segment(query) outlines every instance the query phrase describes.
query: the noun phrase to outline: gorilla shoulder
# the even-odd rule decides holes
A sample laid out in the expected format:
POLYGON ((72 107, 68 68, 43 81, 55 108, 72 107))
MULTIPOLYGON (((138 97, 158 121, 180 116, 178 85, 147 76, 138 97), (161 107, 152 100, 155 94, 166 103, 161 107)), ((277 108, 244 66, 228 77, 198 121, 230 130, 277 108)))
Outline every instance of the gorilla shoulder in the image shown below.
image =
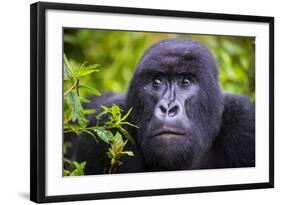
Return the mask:
POLYGON ((238 95, 228 94, 224 94, 224 103, 223 122, 220 133, 218 139, 223 150, 226 156, 228 166, 232 167, 243 166, 241 167, 251 166, 255 166, 255 107, 253 103, 247 97, 238 95))

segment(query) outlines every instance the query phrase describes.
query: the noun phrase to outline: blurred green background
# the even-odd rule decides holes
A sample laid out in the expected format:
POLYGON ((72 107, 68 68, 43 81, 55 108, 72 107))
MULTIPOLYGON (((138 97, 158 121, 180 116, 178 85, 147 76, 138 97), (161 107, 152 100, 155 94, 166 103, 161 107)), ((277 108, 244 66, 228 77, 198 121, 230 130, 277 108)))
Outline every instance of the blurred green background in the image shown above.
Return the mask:
POLYGON ((247 95, 255 102, 255 37, 239 37, 229 36, 207 35, 178 34, 143 32, 133 32, 102 30, 77 29, 64 29, 64 52, 69 59, 72 65, 79 68, 82 63, 86 61, 90 64, 100 64, 98 68, 100 72, 94 74, 86 79, 88 85, 96 88, 102 92, 113 92, 122 93, 126 92, 129 83, 136 66, 144 51, 152 44, 164 38, 181 37, 189 37, 198 41, 204 44, 210 49, 217 61, 219 72, 220 87, 224 90, 233 93, 247 95))

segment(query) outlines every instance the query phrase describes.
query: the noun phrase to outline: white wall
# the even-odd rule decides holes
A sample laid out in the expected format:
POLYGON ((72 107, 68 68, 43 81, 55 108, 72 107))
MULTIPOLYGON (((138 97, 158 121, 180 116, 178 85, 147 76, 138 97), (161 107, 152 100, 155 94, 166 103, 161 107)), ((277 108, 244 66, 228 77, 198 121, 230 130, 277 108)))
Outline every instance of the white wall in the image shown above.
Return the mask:
MULTIPOLYGON (((14 204, 32 204, 28 201, 29 195, 29 4, 35 1, 12 0, 1 2, 0 11, 1 18, 0 43, 0 128, 1 135, 0 152, 0 203, 5 204, 9 203, 14 204)), ((280 110, 281 96, 279 89, 281 85, 281 72, 279 68, 281 64, 280 58, 276 58, 280 55, 281 17, 280 7, 277 0, 273 1, 257 1, 233 0, 229 1, 221 0, 209 0, 182 1, 178 0, 168 1, 136 0, 132 1, 126 0, 98 0, 92 1, 88 0, 84 0, 83 3, 88 4, 152 8, 208 12, 227 13, 253 15, 262 15, 275 16, 275 51, 276 55, 275 64, 275 76, 276 81, 275 88, 276 92, 275 97, 275 122, 276 128, 275 133, 275 165, 276 189, 239 191, 212 193, 192 194, 172 196, 150 197, 107 200, 96 201, 95 204, 144 204, 148 203, 163 204, 229 204, 243 204, 247 203, 256 204, 277 204, 281 197, 281 183, 280 172, 281 170, 280 157, 281 152, 279 148, 281 144, 280 136, 281 132, 280 119, 281 114, 280 110)), ((69 0, 60 2, 81 3, 82 1, 69 0)), ((78 203, 85 204, 93 204, 93 202, 86 201, 78 203)), ((78 204, 76 201, 69 204, 78 204)))

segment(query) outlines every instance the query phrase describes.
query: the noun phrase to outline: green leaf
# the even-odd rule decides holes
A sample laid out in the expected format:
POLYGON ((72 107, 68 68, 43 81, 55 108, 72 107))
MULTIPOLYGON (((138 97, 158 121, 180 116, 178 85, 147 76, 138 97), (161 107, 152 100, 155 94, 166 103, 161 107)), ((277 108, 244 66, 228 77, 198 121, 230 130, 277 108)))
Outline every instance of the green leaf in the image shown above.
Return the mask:
POLYGON ((64 169, 63 172, 64 177, 65 176, 69 176, 71 172, 68 170, 64 169))
POLYGON ((113 152, 116 159, 118 159, 121 157, 119 156, 122 151, 128 140, 127 139, 124 143, 122 136, 118 133, 120 132, 117 132, 114 137, 112 141, 111 148, 113 152))
POLYGON ((87 65, 87 70, 91 70, 95 69, 101 65, 99 64, 93 64, 88 66, 87 65))
POLYGON ((70 173, 69 176, 79 176, 79 174, 76 168, 75 170, 70 173))
MULTIPOLYGON (((64 124, 66 124, 70 121, 71 117, 71 110, 68 106, 67 103, 65 103, 64 108, 64 124)), ((66 101, 65 99, 64 101, 66 101)))
POLYGON ((80 83, 79 88, 83 88, 89 91, 90 91, 90 93, 97 96, 101 96, 101 93, 96 89, 88 86, 82 85, 80 83))
POLYGON ((77 170, 78 169, 80 168, 80 164, 76 161, 73 161, 73 164, 77 170))
POLYGON ((124 155, 131 156, 135 156, 133 152, 131 151, 122 151, 121 154, 124 155))
POLYGON ((85 66, 86 62, 84 62, 80 67, 78 71, 75 73, 75 77, 78 78, 79 78, 92 74, 94 72, 99 72, 99 70, 98 69, 94 69, 96 68, 100 65, 98 64, 96 64, 90 65, 86 67, 85 66))
POLYGON ((65 63, 64 64, 64 80, 72 80, 73 78, 70 72, 65 63))
POLYGON ((135 144, 135 141, 131 136, 125 129, 120 126, 118 128, 121 133, 133 144, 135 144))
POLYGON ((80 165, 83 170, 84 170, 84 169, 86 165, 86 161, 83 161, 80 165))
POLYGON ((84 68, 87 63, 87 61, 83 62, 85 63, 82 63, 79 69, 80 70, 84 68))
POLYGON ((86 119, 84 114, 82 104, 81 106, 80 98, 77 94, 75 90, 70 92, 65 96, 66 100, 66 101, 71 110, 71 118, 73 122, 77 120, 78 120, 78 124, 83 127, 85 127, 87 123, 87 119, 86 119))
POLYGON ((112 110, 112 114, 114 118, 115 121, 120 121, 121 117, 121 112, 119 106, 115 105, 113 105, 111 109, 112 110))
POLYGON ((130 108, 128 112, 127 111, 126 115, 123 116, 121 120, 122 121, 123 121, 128 118, 128 117, 132 111, 133 108, 130 108))
POLYGON ((87 115, 93 114, 97 111, 94 109, 84 109, 84 114, 87 115))
POLYGON ((122 144, 123 143, 123 139, 120 133, 118 132, 117 131, 113 139, 113 143, 116 144, 122 144))
POLYGON ((64 130, 67 131, 71 130, 71 131, 76 133, 77 134, 78 134, 81 128, 79 125, 75 124, 68 123, 64 123, 64 130))
POLYGON ((66 66, 64 70, 66 70, 67 73, 66 74, 67 79, 69 76, 69 79, 73 79, 74 73, 73 69, 70 64, 65 54, 64 55, 64 62, 66 65, 66 66))
POLYGON ((86 162, 83 162, 79 164, 77 161, 73 161, 73 164, 75 168, 70 174, 70 176, 79 176, 84 175, 84 167, 85 169, 86 162))
POLYGON ((121 157, 120 154, 123 150, 124 146, 125 146, 127 142, 127 141, 120 144, 115 144, 112 146, 112 150, 113 150, 116 156, 115 158, 118 159, 121 157))
POLYGON ((98 70, 84 70, 82 71, 83 70, 79 71, 76 73, 75 72, 75 77, 78 78, 84 77, 93 73, 94 72, 98 72, 98 70))
POLYGON ((108 107, 104 105, 102 105, 101 108, 105 111, 110 113, 111 111, 112 110, 108 107))
POLYGON ((136 128, 140 128, 138 126, 128 122, 122 122, 119 124, 128 125, 136 128))
POLYGON ((80 102, 83 103, 87 103, 91 102, 91 101, 81 96, 79 96, 80 98, 80 102))
POLYGON ((108 143, 112 140, 113 136, 112 132, 102 127, 97 127, 99 128, 94 128, 94 130, 101 140, 103 140, 105 143, 110 144, 108 143))
POLYGON ((81 163, 79 163, 76 161, 71 161, 65 158, 64 157, 64 162, 65 162, 72 166, 73 168, 73 170, 72 171, 64 169, 64 176, 79 176, 84 175, 84 169, 86 165, 86 162, 85 161, 81 163))
POLYGON ((108 148, 109 152, 108 150, 107 154, 110 159, 115 158, 115 154, 111 148, 108 148))

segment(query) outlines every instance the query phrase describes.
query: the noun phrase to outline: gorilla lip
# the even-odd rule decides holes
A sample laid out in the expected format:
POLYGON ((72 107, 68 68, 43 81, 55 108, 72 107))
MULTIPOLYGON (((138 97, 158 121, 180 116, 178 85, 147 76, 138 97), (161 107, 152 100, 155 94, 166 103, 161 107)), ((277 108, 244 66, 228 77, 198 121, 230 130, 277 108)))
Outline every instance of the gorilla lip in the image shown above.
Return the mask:
POLYGON ((176 136, 180 135, 184 135, 185 134, 176 130, 176 129, 164 127, 165 128, 158 129, 153 136, 156 137, 156 136, 167 135, 178 135, 176 136))

